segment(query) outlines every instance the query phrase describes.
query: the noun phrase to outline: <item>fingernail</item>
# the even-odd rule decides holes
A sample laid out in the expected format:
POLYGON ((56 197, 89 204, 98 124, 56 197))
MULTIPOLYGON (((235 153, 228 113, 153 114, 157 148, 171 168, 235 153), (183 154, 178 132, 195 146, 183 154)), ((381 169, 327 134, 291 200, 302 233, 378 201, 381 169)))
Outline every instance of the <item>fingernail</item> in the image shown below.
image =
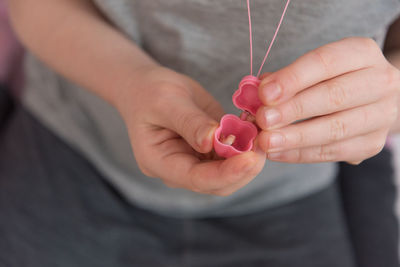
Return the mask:
POLYGON ((265 118, 267 127, 269 128, 275 125, 281 121, 281 113, 274 109, 268 109, 265 113, 265 118))
POLYGON ((274 133, 270 135, 269 140, 269 149, 274 149, 283 147, 284 143, 284 136, 282 134, 278 133, 274 133))
POLYGON ((203 147, 206 142, 208 142, 208 140, 212 139, 212 137, 214 133, 215 126, 210 126, 212 127, 204 127, 199 133, 197 137, 197 143, 199 147, 203 147))
POLYGON ((281 96, 282 92, 281 88, 280 87, 277 83, 271 82, 273 83, 269 83, 262 87, 262 91, 264 96, 265 96, 267 102, 270 103, 275 101, 281 96))

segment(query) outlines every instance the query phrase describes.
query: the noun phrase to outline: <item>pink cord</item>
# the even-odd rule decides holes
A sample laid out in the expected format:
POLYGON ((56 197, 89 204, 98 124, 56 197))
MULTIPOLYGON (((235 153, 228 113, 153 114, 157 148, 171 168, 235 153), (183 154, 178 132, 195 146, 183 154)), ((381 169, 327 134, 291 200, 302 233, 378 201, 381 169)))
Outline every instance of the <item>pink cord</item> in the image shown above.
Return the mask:
MULTIPOLYGON (((271 42, 268 48, 265 56, 258 72, 256 77, 259 77, 261 73, 263 67, 268 57, 272 47, 276 39, 276 38, 281 26, 287 10, 290 3, 290 0, 287 0, 287 2, 283 12, 279 23, 276 29, 275 33, 271 42)), ((248 11, 249 17, 250 40, 250 46, 251 68, 251 76, 252 74, 252 63, 253 59, 252 52, 252 42, 251 17, 249 0, 247 0, 248 11)))
POLYGON ((250 48, 250 75, 253 75, 253 52, 252 35, 252 26, 251 17, 250 4, 250 0, 247 0, 248 15, 249 23, 249 30, 250 48))
POLYGON ((264 58, 259 70, 257 74, 257 77, 259 77, 261 73, 263 67, 268 57, 272 47, 274 43, 278 33, 283 21, 285 15, 287 10, 290 3, 290 0, 287 0, 287 2, 283 12, 279 23, 276 30, 273 38, 271 42, 264 58))

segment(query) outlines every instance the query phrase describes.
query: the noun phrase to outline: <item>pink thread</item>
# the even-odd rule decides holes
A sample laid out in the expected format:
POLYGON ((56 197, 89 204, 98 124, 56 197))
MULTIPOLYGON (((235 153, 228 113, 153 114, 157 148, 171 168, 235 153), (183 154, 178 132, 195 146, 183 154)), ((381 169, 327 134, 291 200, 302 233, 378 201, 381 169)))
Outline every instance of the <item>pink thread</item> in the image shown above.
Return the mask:
POLYGON ((266 61, 281 26, 290 1, 288 0, 273 38, 268 48, 265 56, 258 73, 257 76, 253 76, 253 50, 252 29, 250 5, 250 0, 247 0, 247 4, 249 21, 250 57, 250 75, 243 78, 239 85, 239 89, 233 95, 232 99, 235 106, 244 111, 240 118, 232 114, 228 114, 222 117, 220 124, 214 135, 214 149, 219 156, 227 158, 249 151, 253 148, 253 143, 258 133, 258 129, 253 123, 246 120, 249 114, 255 115, 257 111, 262 104, 258 96, 258 88, 261 81, 258 78, 266 61), (231 135, 235 136, 235 141, 230 145, 223 143, 220 139, 231 135))
POLYGON ((287 0, 287 2, 283 12, 279 23, 276 29, 275 33, 264 58, 261 65, 256 77, 259 77, 261 73, 263 67, 268 57, 272 47, 276 39, 278 33, 282 24, 283 20, 287 10, 290 3, 290 0, 287 0))
POLYGON ((250 0, 247 0, 248 15, 249 23, 249 30, 250 48, 250 74, 252 77, 253 73, 253 52, 252 35, 252 26, 251 17, 250 4, 250 0))

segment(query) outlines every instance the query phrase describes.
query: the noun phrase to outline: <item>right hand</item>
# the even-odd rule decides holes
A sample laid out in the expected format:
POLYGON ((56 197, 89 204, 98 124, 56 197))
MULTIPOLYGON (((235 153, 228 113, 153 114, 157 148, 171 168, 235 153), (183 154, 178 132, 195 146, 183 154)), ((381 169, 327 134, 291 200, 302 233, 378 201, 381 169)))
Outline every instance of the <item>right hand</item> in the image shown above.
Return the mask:
POLYGON ((145 175, 159 178, 167 185, 174 188, 184 188, 195 192, 223 196, 230 195, 250 182, 262 169, 265 163, 266 155, 260 148, 225 160, 208 159, 205 155, 212 153, 214 133, 223 114, 223 110, 217 101, 196 82, 188 77, 163 67, 153 66, 141 70, 135 73, 136 79, 125 88, 118 89, 116 100, 116 105, 126 123, 135 157, 140 168, 145 175))

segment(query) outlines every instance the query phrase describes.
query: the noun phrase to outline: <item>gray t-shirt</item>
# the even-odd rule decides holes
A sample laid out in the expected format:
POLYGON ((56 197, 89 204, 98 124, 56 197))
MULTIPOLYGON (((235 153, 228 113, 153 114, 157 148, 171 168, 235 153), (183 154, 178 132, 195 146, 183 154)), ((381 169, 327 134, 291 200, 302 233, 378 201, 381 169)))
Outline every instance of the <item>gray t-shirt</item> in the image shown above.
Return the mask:
MULTIPOLYGON (((246 214, 297 199, 325 187, 332 182, 336 172, 335 164, 329 163, 307 165, 299 164, 284 164, 268 162, 262 173, 250 184, 233 195, 228 197, 201 195, 181 189, 169 189, 160 180, 145 177, 140 171, 132 154, 126 129, 117 111, 100 98, 62 78, 30 55, 26 63, 27 82, 24 103, 41 121, 72 146, 84 154, 100 171, 110 183, 134 204, 165 215, 181 217, 196 217, 246 214)), ((117 29, 122 32, 163 65, 188 75, 198 81, 215 96, 229 113, 239 114, 232 104, 231 98, 241 78, 249 72, 249 52, 246 0, 92 0, 117 29)), ((306 52, 327 43, 349 36, 359 36, 372 37, 382 45, 388 24, 399 14, 400 0, 293 0, 290 6, 279 36, 264 70, 273 71, 287 65, 306 52)), ((252 4, 255 69, 265 53, 266 41, 271 39, 285 3, 283 0, 253 0, 252 4)))

